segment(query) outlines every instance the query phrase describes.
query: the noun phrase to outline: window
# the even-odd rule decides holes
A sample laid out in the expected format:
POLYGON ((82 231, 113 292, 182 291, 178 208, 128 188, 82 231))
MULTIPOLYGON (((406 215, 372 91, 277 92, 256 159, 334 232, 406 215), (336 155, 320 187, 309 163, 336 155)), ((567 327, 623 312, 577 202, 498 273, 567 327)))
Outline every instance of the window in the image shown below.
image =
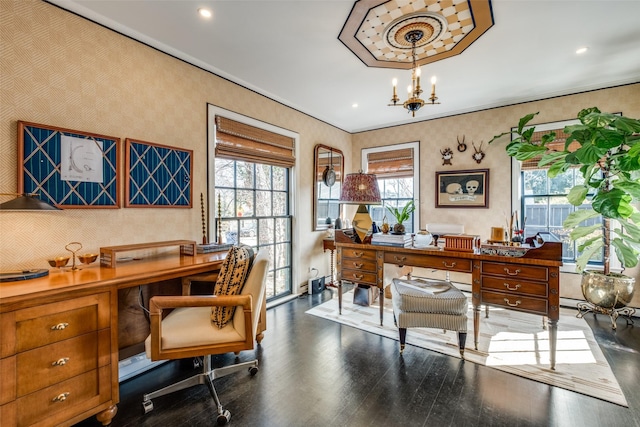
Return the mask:
POLYGON ((270 260, 267 282, 267 301, 293 293, 293 272, 292 251, 293 242, 291 194, 291 183, 295 161, 297 134, 209 105, 209 140, 214 141, 209 152, 215 154, 209 158, 209 174, 216 186, 209 189, 210 222, 211 236, 220 236, 223 243, 246 244, 260 251, 268 251, 270 260))
MULTIPOLYGON (((572 242, 569 238, 569 230, 563 229, 563 222, 570 213, 578 209, 588 209, 590 201, 586 200, 582 206, 576 207, 569 203, 567 199, 568 192, 574 185, 582 183, 583 179, 578 169, 572 168, 552 179, 547 177, 547 169, 538 167, 539 158, 534 158, 521 163, 514 159, 513 165, 519 184, 517 200, 519 200, 520 224, 524 224, 524 236, 529 237, 541 232, 549 233, 563 243, 562 259, 564 263, 573 264, 579 255, 578 248, 580 241, 572 242)), ((571 124, 580 123, 576 120, 562 122, 537 125, 531 141, 539 140, 542 135, 554 131, 557 138, 548 145, 551 147, 555 146, 563 151, 567 135, 563 131, 564 127, 571 124)), ((599 265, 603 263, 604 252, 602 252, 590 260, 590 264, 599 265)), ((589 221, 587 225, 602 224, 602 218, 597 218, 589 221)), ((577 148, 569 146, 569 150, 577 148)))
MULTIPOLYGON (((376 174, 383 204, 369 207, 372 220, 378 225, 382 224, 385 215, 391 227, 396 222, 385 206, 403 208, 409 201, 418 199, 415 195, 419 194, 419 142, 412 142, 403 144, 365 149, 362 150, 362 168, 364 172, 376 174)), ((411 233, 418 231, 419 227, 419 204, 416 200, 416 209, 412 214, 410 218, 405 224, 406 232, 411 233)))

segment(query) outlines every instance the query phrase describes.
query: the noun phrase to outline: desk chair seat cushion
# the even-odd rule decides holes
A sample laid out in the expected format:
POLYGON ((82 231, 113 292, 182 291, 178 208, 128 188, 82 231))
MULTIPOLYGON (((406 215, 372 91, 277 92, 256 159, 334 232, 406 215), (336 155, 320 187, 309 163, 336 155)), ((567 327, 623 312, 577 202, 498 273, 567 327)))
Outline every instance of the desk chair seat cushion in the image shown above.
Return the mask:
MULTIPOLYGON (((232 322, 227 323, 222 329, 212 323, 210 319, 211 307, 190 307, 188 308, 178 308, 173 310, 162 322, 162 332, 161 345, 163 350, 193 347, 206 346, 231 342, 242 342, 245 338, 244 322, 236 325, 232 322)), ((151 350, 150 342, 151 336, 149 336, 145 343, 147 357, 151 359, 150 348, 151 350)))
MULTIPOLYGON (((231 247, 222 265, 216 282, 214 286, 214 295, 235 295, 239 294, 252 267, 254 256, 253 248, 243 245, 231 247)), ((236 306, 226 307, 215 306, 211 308, 211 322, 220 329, 224 328, 231 319, 235 311, 236 306)))

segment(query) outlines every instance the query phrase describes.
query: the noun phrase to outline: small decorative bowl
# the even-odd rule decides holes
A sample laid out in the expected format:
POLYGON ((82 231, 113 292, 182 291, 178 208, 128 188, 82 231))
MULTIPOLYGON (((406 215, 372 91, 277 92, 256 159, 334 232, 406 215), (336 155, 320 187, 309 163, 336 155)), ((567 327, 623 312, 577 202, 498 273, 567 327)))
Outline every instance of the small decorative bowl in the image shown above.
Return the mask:
POLYGON ((60 268, 66 266, 70 258, 69 256, 61 256, 53 259, 48 260, 48 262, 51 267, 55 267, 60 268))
POLYGON ((78 255, 78 259, 84 264, 90 264, 97 260, 98 254, 87 253, 89 254, 84 254, 78 255))

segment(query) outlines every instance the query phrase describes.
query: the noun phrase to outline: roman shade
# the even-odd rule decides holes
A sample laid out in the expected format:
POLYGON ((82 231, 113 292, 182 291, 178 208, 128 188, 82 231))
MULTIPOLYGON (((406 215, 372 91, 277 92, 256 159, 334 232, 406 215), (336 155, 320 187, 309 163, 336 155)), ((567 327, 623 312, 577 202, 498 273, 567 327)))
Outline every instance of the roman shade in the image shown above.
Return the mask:
POLYGON ((409 177, 413 178, 414 172, 413 166, 414 164, 414 148, 405 148, 401 149, 367 153, 367 162, 368 166, 367 173, 374 174, 378 179, 399 178, 405 178, 409 177))
POLYGON ((290 137, 272 132, 220 116, 216 116, 216 130, 215 157, 265 164, 284 167, 293 167, 295 163, 295 140, 290 137))
MULTIPOLYGON (((569 135, 561 129, 553 130, 556 135, 555 139, 547 144, 547 148, 554 151, 564 151, 566 139, 569 135)), ((540 167, 538 164, 542 156, 537 156, 522 162, 521 166, 521 170, 528 170, 547 169, 551 166, 550 164, 540 167)), ((541 142, 542 135, 552 132, 548 130, 546 131, 538 131, 533 133, 531 141, 538 144, 541 142)), ((568 151, 572 152, 580 148, 580 144, 575 141, 568 146, 568 151)))

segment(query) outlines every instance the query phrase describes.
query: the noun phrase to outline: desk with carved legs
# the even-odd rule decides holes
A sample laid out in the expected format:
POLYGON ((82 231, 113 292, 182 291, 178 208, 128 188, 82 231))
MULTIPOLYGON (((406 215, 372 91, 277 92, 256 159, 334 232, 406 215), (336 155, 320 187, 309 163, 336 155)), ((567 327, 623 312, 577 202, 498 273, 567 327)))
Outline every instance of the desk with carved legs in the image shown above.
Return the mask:
POLYGON ((379 287, 380 299, 380 322, 382 326, 384 298, 384 289, 383 276, 385 263, 401 266, 410 266, 472 274, 472 299, 474 311, 474 343, 477 350, 480 322, 480 310, 482 304, 495 306, 540 315, 548 319, 550 343, 550 359, 551 369, 555 369, 555 361, 557 334, 557 323, 559 319, 559 268, 562 264, 561 259, 561 243, 553 242, 544 243, 541 247, 528 250, 522 257, 512 257, 440 250, 436 248, 402 248, 386 246, 351 243, 336 241, 337 258, 336 262, 340 313, 342 306, 342 281, 379 287))

